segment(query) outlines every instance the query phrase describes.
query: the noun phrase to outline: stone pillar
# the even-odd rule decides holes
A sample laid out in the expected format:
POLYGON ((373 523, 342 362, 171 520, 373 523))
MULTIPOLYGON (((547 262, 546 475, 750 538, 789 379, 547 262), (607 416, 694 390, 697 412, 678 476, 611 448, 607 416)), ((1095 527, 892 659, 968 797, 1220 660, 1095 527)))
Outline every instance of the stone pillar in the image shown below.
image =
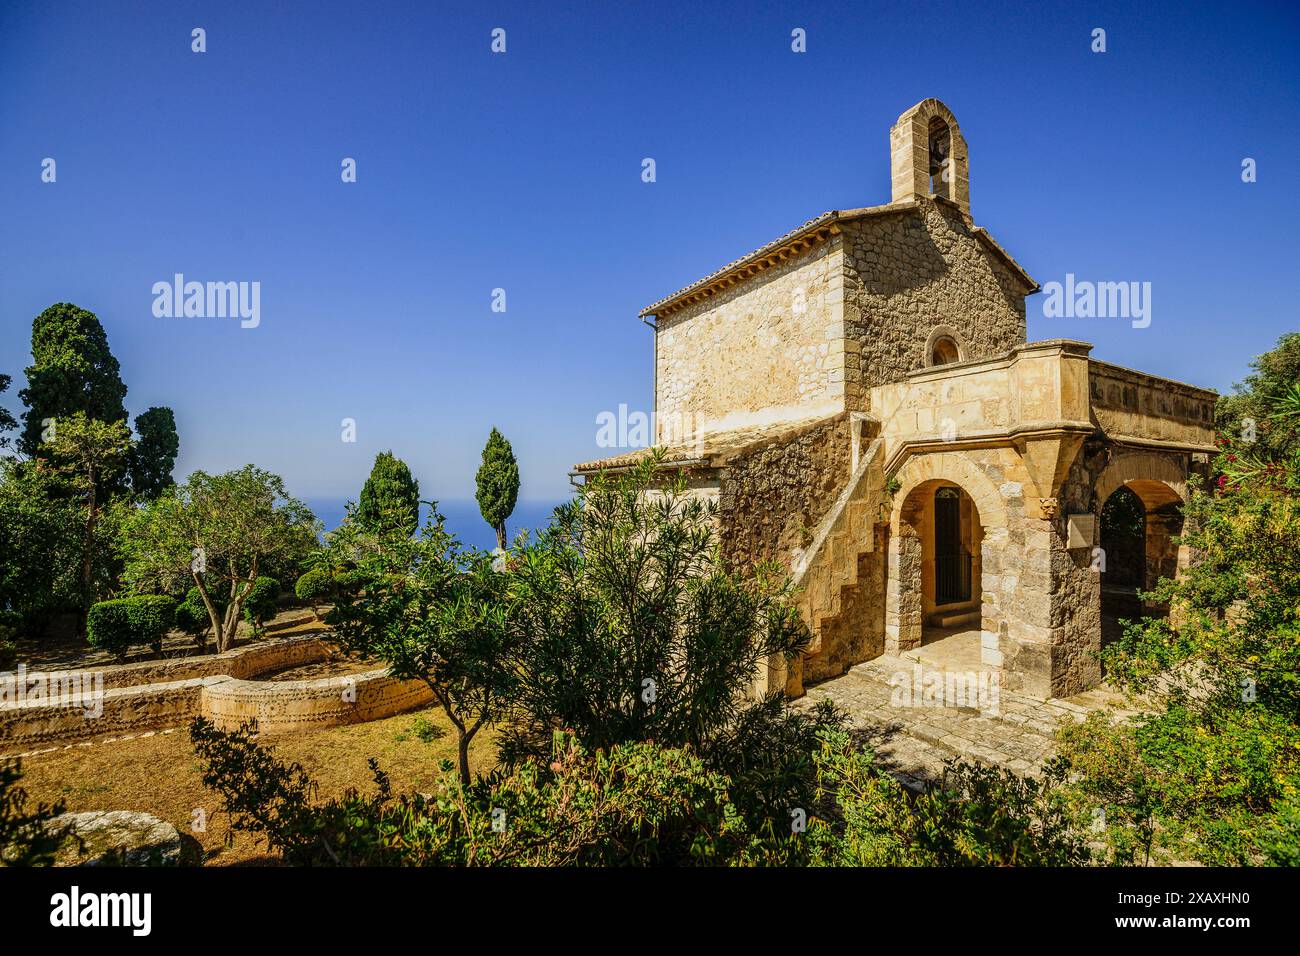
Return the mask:
POLYGON ((1062 519, 1022 519, 1024 551, 1017 571, 1008 571, 1000 576, 1006 626, 1003 647, 1007 689, 1044 699, 1070 696, 1094 686, 1101 676, 1097 653, 1100 648, 1100 581, 1091 567, 1090 549, 1068 550, 1062 519))
POLYGON ((885 653, 895 657, 903 652, 920 646, 922 638, 922 542, 920 537, 903 524, 899 533, 891 537, 888 550, 888 562, 889 572, 885 611, 885 653))

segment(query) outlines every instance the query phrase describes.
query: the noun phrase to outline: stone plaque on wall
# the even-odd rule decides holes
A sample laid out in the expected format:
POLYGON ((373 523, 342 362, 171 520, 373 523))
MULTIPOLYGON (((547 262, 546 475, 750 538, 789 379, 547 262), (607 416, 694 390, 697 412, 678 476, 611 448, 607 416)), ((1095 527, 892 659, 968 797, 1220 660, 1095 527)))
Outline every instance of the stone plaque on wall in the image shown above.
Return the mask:
POLYGON ((1067 549, 1089 548, 1095 543, 1096 524, 1096 516, 1089 513, 1083 514, 1072 514, 1068 516, 1068 532, 1067 549))

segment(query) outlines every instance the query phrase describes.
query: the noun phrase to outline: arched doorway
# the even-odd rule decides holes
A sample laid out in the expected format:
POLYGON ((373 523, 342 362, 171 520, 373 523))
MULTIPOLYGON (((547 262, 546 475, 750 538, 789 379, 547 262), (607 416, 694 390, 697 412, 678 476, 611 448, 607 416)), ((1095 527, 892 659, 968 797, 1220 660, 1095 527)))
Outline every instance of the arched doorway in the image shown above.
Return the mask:
POLYGON ((945 478, 922 481, 905 494, 891 531, 886 638, 888 652, 901 655, 924 648, 927 661, 955 668, 974 670, 987 666, 981 601, 984 529, 978 504, 962 486, 945 478))
POLYGON ((1124 621, 1168 616, 1169 606, 1156 601, 1143 599, 1139 594, 1152 590, 1161 578, 1175 578, 1187 559, 1177 540, 1183 531, 1182 495, 1166 481, 1152 478, 1132 478, 1115 486, 1104 474, 1097 484, 1100 515, 1100 549, 1094 559, 1094 565, 1100 574, 1101 644, 1104 648, 1122 636, 1124 621))

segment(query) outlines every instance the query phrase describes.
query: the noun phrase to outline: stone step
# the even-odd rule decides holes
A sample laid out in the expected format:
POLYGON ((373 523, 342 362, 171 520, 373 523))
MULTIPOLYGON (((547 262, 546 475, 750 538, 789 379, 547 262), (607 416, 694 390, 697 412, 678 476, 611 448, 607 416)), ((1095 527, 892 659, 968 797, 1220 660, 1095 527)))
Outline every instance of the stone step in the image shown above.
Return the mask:
POLYGON ((946 629, 971 624, 978 625, 981 620, 981 611, 978 607, 970 609, 961 609, 950 611, 934 613, 931 617, 931 623, 935 626, 946 629))

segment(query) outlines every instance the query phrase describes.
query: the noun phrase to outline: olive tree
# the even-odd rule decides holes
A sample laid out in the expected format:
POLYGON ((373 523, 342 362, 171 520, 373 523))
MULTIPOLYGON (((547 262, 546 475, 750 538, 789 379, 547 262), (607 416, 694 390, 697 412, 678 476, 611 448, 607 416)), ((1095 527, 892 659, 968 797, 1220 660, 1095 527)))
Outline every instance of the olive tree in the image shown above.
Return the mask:
POLYGON ((315 545, 319 524, 305 504, 289 496, 280 477, 250 465, 217 476, 196 470, 184 484, 167 487, 157 500, 128 519, 122 537, 126 579, 138 589, 175 593, 182 582, 192 580, 208 613, 219 653, 230 648, 245 604, 263 567, 269 563, 301 560, 315 545))
POLYGON ((465 786, 470 785, 469 746, 480 729, 501 716, 513 693, 510 661, 518 633, 513 624, 508 575, 493 570, 491 555, 475 549, 461 550, 435 506, 417 537, 390 537, 381 549, 368 546, 365 529, 350 519, 330 537, 330 557, 334 564, 350 563, 352 587, 342 589, 325 621, 335 628, 335 638, 345 649, 385 660, 393 677, 421 680, 427 685, 457 732, 459 778, 465 786))

